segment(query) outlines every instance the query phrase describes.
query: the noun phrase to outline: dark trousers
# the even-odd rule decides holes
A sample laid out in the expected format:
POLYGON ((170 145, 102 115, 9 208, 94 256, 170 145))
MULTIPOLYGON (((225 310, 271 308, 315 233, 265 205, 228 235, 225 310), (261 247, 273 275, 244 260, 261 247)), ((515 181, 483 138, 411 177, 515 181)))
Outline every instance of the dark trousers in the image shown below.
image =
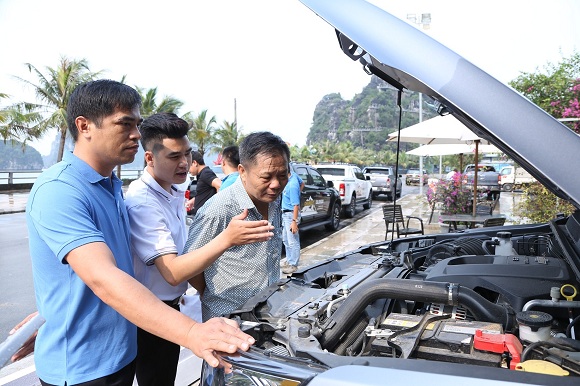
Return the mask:
MULTIPOLYGON (((115 373, 97 379, 74 385, 69 386, 132 386, 135 375, 135 365, 136 363, 134 359, 131 363, 115 373)), ((55 386, 45 382, 40 379, 41 385, 46 386, 55 386)), ((68 385, 66 382, 64 386, 68 385)))
MULTIPOLYGON (((174 385, 179 357, 180 350, 180 346, 159 337, 148 332, 138 328, 137 335, 137 342, 136 375, 139 386, 167 386, 174 385)), ((169 302, 164 302, 179 311, 179 303, 174 301, 169 302)))

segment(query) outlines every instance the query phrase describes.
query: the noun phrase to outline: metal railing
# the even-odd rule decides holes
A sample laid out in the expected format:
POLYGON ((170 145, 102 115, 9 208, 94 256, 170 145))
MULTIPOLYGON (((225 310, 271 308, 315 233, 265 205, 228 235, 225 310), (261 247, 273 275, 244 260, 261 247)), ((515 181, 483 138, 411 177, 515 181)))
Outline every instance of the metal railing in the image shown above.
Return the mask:
MULTIPOLYGON (((0 170, 0 189, 3 188, 9 189, 12 187, 19 187, 33 184, 38 176, 42 173, 42 170, 0 170)), ((142 169, 122 169, 121 178, 131 180, 139 178, 144 170, 142 169)))

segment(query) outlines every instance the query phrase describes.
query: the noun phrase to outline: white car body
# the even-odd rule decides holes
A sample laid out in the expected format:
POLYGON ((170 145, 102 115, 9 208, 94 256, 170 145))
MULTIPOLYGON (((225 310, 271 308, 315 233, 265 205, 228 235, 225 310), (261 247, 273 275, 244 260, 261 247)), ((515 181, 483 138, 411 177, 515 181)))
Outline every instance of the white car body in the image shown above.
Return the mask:
POLYGON ((335 187, 340 193, 343 209, 347 217, 352 217, 355 213, 356 205, 363 204, 364 209, 369 209, 372 202, 372 183, 364 175, 359 167, 355 165, 341 164, 319 164, 314 166, 327 181, 333 181, 335 187))

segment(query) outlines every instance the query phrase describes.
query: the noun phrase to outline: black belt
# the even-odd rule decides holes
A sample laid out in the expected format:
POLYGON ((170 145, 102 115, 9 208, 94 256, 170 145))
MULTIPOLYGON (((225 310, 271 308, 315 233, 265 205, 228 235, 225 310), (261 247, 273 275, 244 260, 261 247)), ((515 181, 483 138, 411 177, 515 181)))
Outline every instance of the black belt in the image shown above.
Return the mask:
POLYGON ((293 212, 293 210, 285 209, 284 208, 282 212, 285 213, 289 212, 293 212))
POLYGON ((166 304, 170 306, 176 306, 180 304, 180 301, 182 296, 180 294, 180 296, 172 300, 162 301, 166 304))

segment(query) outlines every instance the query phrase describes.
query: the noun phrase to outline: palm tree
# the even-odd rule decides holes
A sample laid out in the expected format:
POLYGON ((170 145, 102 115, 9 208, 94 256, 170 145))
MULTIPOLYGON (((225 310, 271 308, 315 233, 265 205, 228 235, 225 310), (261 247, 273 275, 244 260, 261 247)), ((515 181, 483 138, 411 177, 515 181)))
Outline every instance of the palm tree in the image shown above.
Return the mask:
POLYGON ((88 63, 85 59, 77 60, 72 60, 62 56, 57 68, 46 67, 47 75, 44 74, 32 64, 26 63, 29 71, 35 74, 38 79, 37 83, 18 77, 17 78, 34 89, 37 99, 41 103, 19 103, 13 107, 13 125, 20 126, 38 138, 45 134, 49 130, 55 128, 60 131, 60 140, 57 161, 62 160, 67 132, 66 112, 69 98, 74 89, 80 84, 95 79, 101 72, 94 73, 89 70, 88 63))
POLYGON ((216 124, 216 116, 211 116, 208 121, 207 110, 203 110, 197 117, 193 118, 191 113, 186 114, 183 118, 189 122, 191 128, 188 134, 189 139, 198 146, 198 150, 203 157, 205 153, 207 146, 212 144, 213 138, 214 125, 216 124))
MULTIPOLYGON (((5 142, 8 140, 15 140, 21 142, 25 146, 27 141, 35 138, 39 138, 41 134, 38 131, 38 127, 35 127, 34 123, 40 121, 43 115, 37 112, 31 111, 31 105, 23 103, 19 104, 0 109, 0 134, 5 142)), ((0 99, 8 98, 7 94, 0 93, 0 99)))
POLYGON ((216 150, 221 151, 226 147, 235 145, 239 145, 239 144, 243 138, 243 136, 237 127, 237 122, 231 122, 231 123, 226 120, 224 120, 222 125, 214 132, 213 141, 217 148, 216 150))
POLYGON ((151 88, 147 90, 146 89, 135 86, 135 88, 141 97, 142 101, 141 112, 142 117, 145 118, 157 113, 165 112, 172 113, 177 113, 184 103, 181 100, 168 96, 163 97, 159 103, 156 101, 157 93, 157 88, 151 88))

